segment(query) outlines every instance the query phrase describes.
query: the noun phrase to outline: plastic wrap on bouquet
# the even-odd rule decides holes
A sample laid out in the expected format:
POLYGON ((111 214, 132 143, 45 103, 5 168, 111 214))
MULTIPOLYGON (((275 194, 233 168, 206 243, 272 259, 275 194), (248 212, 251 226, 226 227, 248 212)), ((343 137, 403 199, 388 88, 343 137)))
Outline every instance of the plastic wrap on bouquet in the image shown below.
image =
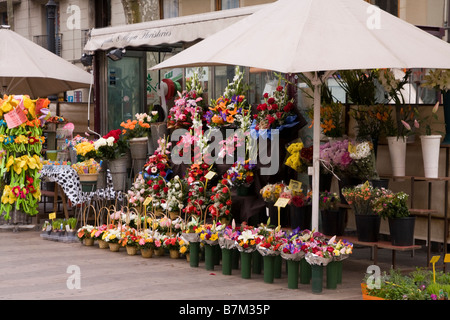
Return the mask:
POLYGON ((348 258, 349 256, 349 254, 341 254, 337 256, 333 256, 333 260, 336 261, 342 261, 348 258))
POLYGON ((237 248, 239 252, 250 253, 251 253, 256 250, 256 247, 254 246, 250 246, 246 248, 243 247, 239 245, 236 245, 236 249, 237 248))
POLYGON ((281 257, 286 260, 299 261, 305 257, 305 253, 302 251, 294 253, 286 253, 282 251, 281 252, 281 257))
POLYGON ((217 240, 213 240, 215 241, 211 240, 202 240, 202 242, 208 245, 213 246, 218 244, 220 242, 217 240))
MULTIPOLYGON (((253 139, 258 139, 258 137, 260 137, 266 139, 272 139, 272 129, 264 129, 256 130, 256 120, 253 120, 253 121, 250 127, 250 134, 253 139)), ((297 119, 297 115, 291 115, 293 116, 288 116, 285 121, 285 124, 280 126, 274 129, 280 131, 286 128, 290 128, 293 127, 299 123, 299 121, 294 121, 297 119)))
POLYGON ((221 249, 232 249, 236 248, 236 241, 234 240, 228 239, 221 237, 219 237, 219 245, 221 249))
POLYGON ((280 255, 280 251, 276 250, 272 250, 261 246, 257 245, 256 249, 263 257, 266 256, 276 256, 280 255))
POLYGON ((313 253, 308 252, 305 256, 306 261, 311 265, 318 265, 325 266, 334 259, 331 257, 325 257, 319 256, 313 253))
POLYGON ((199 233, 182 233, 182 237, 189 242, 200 242, 200 237, 199 233))

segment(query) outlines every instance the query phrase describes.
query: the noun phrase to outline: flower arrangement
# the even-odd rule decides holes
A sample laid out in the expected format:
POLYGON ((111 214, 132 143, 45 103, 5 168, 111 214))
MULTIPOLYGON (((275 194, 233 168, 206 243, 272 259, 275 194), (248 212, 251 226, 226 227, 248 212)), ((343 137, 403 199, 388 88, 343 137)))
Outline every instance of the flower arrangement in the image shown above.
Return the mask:
POLYGON ((341 139, 339 140, 326 142, 320 146, 320 156, 322 165, 329 171, 341 177, 348 175, 348 171, 352 164, 353 160, 350 156, 349 147, 349 139, 341 139))
POLYGON ((255 250, 256 250, 257 245, 261 242, 262 238, 262 236, 258 235, 258 230, 254 228, 246 227, 241 232, 237 239, 236 244, 237 249, 242 252, 251 252, 255 250))
POLYGON ((422 86, 427 88, 434 89, 438 90, 442 92, 448 91, 450 88, 450 70, 444 69, 429 69, 428 74, 424 76, 424 81, 422 84, 422 86))
POLYGON ((321 210, 328 210, 333 211, 338 210, 338 207, 341 202, 339 195, 337 193, 328 191, 324 191, 320 193, 319 208, 321 210))
POLYGON ((414 132, 412 129, 415 122, 416 124, 416 114, 414 109, 410 106, 401 106, 398 114, 398 118, 393 116, 393 107, 387 104, 386 111, 379 116, 384 118, 382 130, 383 134, 387 137, 405 137, 414 134, 414 132))
POLYGON ((85 225, 80 228, 79 228, 77 232, 77 236, 80 241, 82 241, 85 239, 91 238, 92 236, 92 231, 94 230, 94 226, 90 225, 85 225))
POLYGON ((371 137, 373 139, 378 139, 381 135, 385 126, 385 122, 387 121, 386 113, 389 107, 389 106, 382 104, 376 105, 360 105, 352 107, 349 113, 352 118, 356 121, 357 134, 357 138, 371 137))
POLYGON ((152 198, 151 204, 152 211, 156 212, 159 211, 165 211, 165 209, 167 198, 168 188, 165 179, 162 177, 158 176, 153 179, 148 180, 147 183, 149 187, 150 194, 149 194, 152 198))
POLYGON ((150 114, 144 113, 135 113, 135 120, 128 119, 119 125, 123 128, 122 133, 125 139, 130 139, 142 137, 149 137, 151 134, 150 125, 158 120, 159 116, 157 111, 151 111, 150 114))
POLYGON ((171 168, 169 160, 169 156, 167 154, 155 153, 149 157, 145 165, 144 166, 144 178, 148 179, 152 177, 159 176, 166 178, 167 176, 170 172, 171 168))
POLYGON ((209 201, 206 193, 206 189, 203 183, 199 182, 194 182, 189 186, 188 197, 187 203, 183 209, 183 213, 187 215, 196 215, 201 218, 209 204, 209 201))
POLYGON ((209 245, 214 245, 218 243, 219 239, 219 230, 220 230, 219 226, 214 223, 212 224, 203 224, 201 227, 200 236, 200 240, 205 243, 209 245))
POLYGON ((42 131, 42 127, 49 114, 48 104, 51 102, 47 99, 41 99, 33 100, 27 95, 5 95, 0 100, 0 175, 1 197, 0 210, 5 220, 9 220, 11 210, 15 209, 23 212, 27 215, 33 216, 38 214, 38 203, 41 197, 40 186, 40 171, 43 165, 40 159, 42 148, 42 144, 45 140, 42 131), (15 119, 20 122, 16 123, 10 119, 15 119))
POLYGON ((257 245, 257 249, 263 256, 270 255, 276 255, 280 254, 280 250, 282 245, 285 234, 279 226, 275 229, 269 228, 267 226, 261 225, 258 229, 258 235, 262 236, 261 240, 257 245))
POLYGON ((112 225, 108 225, 104 224, 98 227, 94 227, 91 233, 91 237, 95 239, 96 240, 102 240, 103 234, 109 229, 107 228, 111 228, 115 227, 112 225))
POLYGON ((287 186, 287 185, 282 182, 274 184, 268 184, 261 189, 260 193, 262 197, 265 202, 274 203, 276 202, 280 195, 284 190, 287 186))
MULTIPOLYGON (((330 101, 329 103, 324 103, 320 108, 320 119, 321 121, 320 126, 324 135, 328 137, 338 138, 344 136, 344 128, 343 113, 344 109, 343 105, 339 102, 330 101)), ((308 111, 308 115, 312 121, 310 127, 312 127, 314 123, 314 109, 312 106, 308 111)))
POLYGON ((205 175, 211 170, 211 166, 206 163, 202 162, 203 163, 193 163, 188 169, 186 175, 187 181, 190 185, 195 182, 198 181, 204 184, 206 181, 205 175))
POLYGON ((178 176, 173 177, 167 184, 168 189, 167 198, 167 210, 170 212, 182 212, 183 209, 187 200, 188 186, 186 179, 182 179, 178 176))
POLYGON ((186 240, 181 237, 179 240, 178 245, 179 243, 179 252, 182 254, 189 254, 190 252, 190 243, 186 240))
POLYGON ((80 160, 83 161, 92 158, 96 158, 97 154, 93 141, 82 141, 84 142, 77 143, 74 147, 76 151, 76 153, 80 160))
POLYGON ((143 232, 139 233, 138 238, 139 236, 138 247, 140 249, 155 249, 155 243, 152 232, 148 230, 144 230, 143 232))
POLYGON ((110 160, 118 159, 126 153, 128 147, 121 130, 117 128, 116 130, 112 130, 102 137, 94 141, 94 147, 97 153, 99 159, 110 160))
POLYGON ((138 237, 136 229, 132 227, 124 227, 122 231, 121 237, 118 242, 121 246, 125 247, 126 246, 132 246, 137 247, 139 244, 139 237, 138 237))
POLYGON ((247 115, 250 111, 244 95, 245 90, 243 80, 244 73, 240 71, 239 65, 235 67, 235 75, 232 82, 228 82, 223 95, 217 99, 212 101, 208 111, 205 113, 204 117, 209 127, 220 127, 226 125, 234 125, 239 127, 243 116, 247 115))
POLYGON ((287 86, 281 86, 279 80, 279 84, 271 96, 267 93, 264 94, 264 103, 259 104, 257 107, 257 112, 254 116, 254 120, 252 124, 252 128, 257 131, 275 129, 281 130, 284 128, 291 127, 296 124, 295 120, 297 116, 294 113, 294 99, 289 99, 287 91, 287 86))
POLYGON ((168 129, 177 128, 183 128, 190 129, 193 123, 196 114, 202 112, 202 108, 199 105, 203 98, 199 97, 194 98, 190 93, 186 91, 182 93, 178 92, 178 98, 174 102, 174 106, 169 110, 168 119, 168 129))
POLYGON ((343 188, 342 193, 348 203, 354 210, 355 214, 361 214, 366 215, 377 214, 373 208, 373 202, 379 195, 377 191, 378 189, 372 187, 367 180, 364 184, 360 184, 356 186, 348 188, 343 188))
POLYGON ((128 204, 132 207, 137 208, 141 208, 146 198, 150 195, 150 191, 149 186, 143 177, 144 176, 140 173, 132 184, 130 188, 127 192, 127 194, 128 204))
MULTIPOLYGON (((439 102, 437 102, 433 108, 432 107, 431 113, 427 115, 423 115, 419 112, 418 108, 414 108, 414 111, 416 118, 414 122, 414 127, 419 130, 423 128, 422 133, 426 135, 430 135, 434 134, 432 128, 434 124, 438 124, 438 116, 437 112, 439 107, 439 102)), ((407 130, 411 130, 411 128, 407 123, 403 123, 407 130)))
POLYGON ((235 248, 237 239, 240 234, 240 229, 235 226, 234 218, 231 224, 232 225, 226 225, 222 230, 219 235, 219 244, 221 248, 230 249, 231 249, 235 248))
POLYGON ((180 242, 181 238, 177 236, 174 236, 170 237, 164 238, 163 247, 169 250, 174 250, 179 251, 180 247, 180 242))
POLYGON ((391 190, 383 188, 378 189, 379 194, 373 201, 373 210, 379 215, 384 218, 398 218, 411 216, 410 215, 407 202, 409 197, 405 192, 399 192, 395 193, 391 190))
POLYGON ((212 195, 210 196, 211 204, 207 209, 211 215, 215 220, 220 219, 224 219, 231 220, 231 207, 232 203, 231 196, 231 191, 227 184, 227 179, 223 179, 218 182, 216 186, 213 186, 212 191, 212 195))
POLYGON ((234 187, 238 187, 242 186, 247 187, 251 186, 254 181, 254 170, 256 166, 255 164, 250 164, 248 159, 247 161, 238 161, 233 164, 227 171, 225 175, 229 185, 234 187))
POLYGON ((376 170, 375 155, 372 142, 366 140, 364 141, 357 141, 349 142, 348 146, 349 150, 349 155, 353 160, 351 167, 354 169, 354 174, 351 176, 356 176, 363 180, 379 179, 378 174, 376 170))
POLYGON ((302 166, 300 158, 300 154, 304 147, 304 143, 300 140, 290 144, 287 148, 288 156, 285 162, 285 165, 289 167, 298 172, 301 170, 301 166, 302 166))

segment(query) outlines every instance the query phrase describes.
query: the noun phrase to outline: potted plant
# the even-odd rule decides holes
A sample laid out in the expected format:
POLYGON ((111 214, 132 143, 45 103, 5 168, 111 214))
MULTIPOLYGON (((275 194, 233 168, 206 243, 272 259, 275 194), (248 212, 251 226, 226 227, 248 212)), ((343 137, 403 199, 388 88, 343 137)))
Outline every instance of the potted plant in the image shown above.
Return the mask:
POLYGON ((67 221, 69 228, 68 233, 70 237, 74 237, 76 232, 77 220, 75 217, 70 217, 67 221))
POLYGON ((373 205, 374 211, 378 213, 383 219, 388 219, 392 245, 401 246, 409 246, 414 244, 414 238, 415 216, 411 216, 407 204, 408 198, 409 196, 404 192, 395 193, 388 189, 383 188, 379 190, 379 196, 374 200, 373 205))
POLYGON ((320 193, 319 208, 321 213, 322 225, 322 233, 329 235, 336 235, 340 236, 344 233, 345 225, 346 211, 344 208, 340 208, 339 206, 341 202, 340 197, 336 192, 324 191, 320 193))
POLYGON ((346 188, 342 188, 342 193, 347 201, 354 211, 357 233, 358 241, 374 242, 378 241, 378 237, 380 226, 380 215, 373 210, 373 200, 377 198, 379 189, 375 188, 367 181, 363 184, 360 184, 354 187, 346 188))

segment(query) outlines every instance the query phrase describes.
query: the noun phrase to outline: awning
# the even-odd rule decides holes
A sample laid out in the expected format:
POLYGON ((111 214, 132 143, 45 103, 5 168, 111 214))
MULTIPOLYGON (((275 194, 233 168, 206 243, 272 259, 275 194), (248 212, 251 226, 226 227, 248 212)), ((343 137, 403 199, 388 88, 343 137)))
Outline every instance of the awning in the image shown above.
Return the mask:
POLYGON ((140 23, 96 29, 92 29, 90 33, 90 37, 84 48, 85 51, 89 51, 106 50, 114 48, 137 47, 152 47, 187 42, 191 42, 199 39, 203 39, 221 30, 264 7, 266 4, 212 12, 167 19, 163 19, 140 23))

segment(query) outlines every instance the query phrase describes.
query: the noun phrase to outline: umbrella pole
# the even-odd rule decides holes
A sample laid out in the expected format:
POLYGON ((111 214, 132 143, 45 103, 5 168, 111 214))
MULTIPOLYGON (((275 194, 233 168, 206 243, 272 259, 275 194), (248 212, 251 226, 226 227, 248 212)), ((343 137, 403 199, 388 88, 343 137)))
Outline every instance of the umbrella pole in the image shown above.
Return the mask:
POLYGON ((313 191, 312 200, 312 225, 311 223, 312 230, 318 231, 319 213, 319 186, 320 164, 320 102, 321 82, 316 71, 312 80, 314 87, 314 115, 313 138, 313 164, 312 187, 313 191))

